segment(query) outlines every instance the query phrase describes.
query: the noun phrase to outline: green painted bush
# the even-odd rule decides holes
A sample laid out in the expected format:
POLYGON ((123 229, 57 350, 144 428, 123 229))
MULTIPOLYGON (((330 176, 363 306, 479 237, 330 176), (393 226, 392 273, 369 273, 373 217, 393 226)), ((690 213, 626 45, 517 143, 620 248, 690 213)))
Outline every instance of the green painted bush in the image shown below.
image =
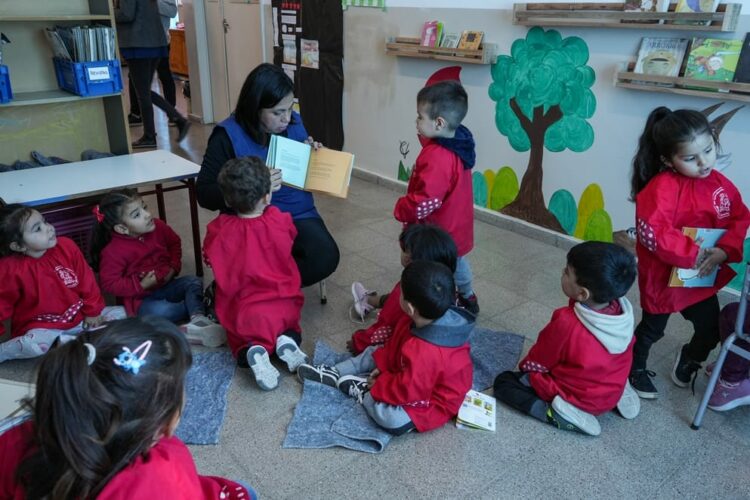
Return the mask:
POLYGON ((487 207, 488 195, 488 191, 487 182, 485 176, 481 173, 475 171, 472 175, 473 192, 474 204, 481 207, 487 207))
POLYGON ((609 214, 603 209, 596 209, 589 215, 583 237, 584 240, 591 241, 612 242, 612 223, 609 214))
POLYGON ((747 260, 750 256, 750 237, 744 241, 743 252, 743 259, 738 263, 733 263, 729 265, 737 274, 730 282, 727 286, 737 291, 741 291, 745 273, 746 271, 746 264, 747 260))
POLYGON ((496 173, 490 193, 489 207, 493 210, 499 211, 514 200, 517 196, 519 191, 519 186, 518 179, 513 169, 508 166, 504 166, 496 173))
POLYGON ((572 234, 575 230, 578 219, 578 208, 576 205, 576 200, 570 192, 564 189, 559 189, 554 192, 549 200, 549 209, 563 228, 567 234, 572 234))
POLYGON ((576 227, 573 234, 576 238, 587 240, 584 236, 588 226, 589 218, 594 211, 599 210, 604 210, 604 201, 601 189, 598 184, 593 184, 588 185, 582 194, 578 204, 578 218, 576 227))

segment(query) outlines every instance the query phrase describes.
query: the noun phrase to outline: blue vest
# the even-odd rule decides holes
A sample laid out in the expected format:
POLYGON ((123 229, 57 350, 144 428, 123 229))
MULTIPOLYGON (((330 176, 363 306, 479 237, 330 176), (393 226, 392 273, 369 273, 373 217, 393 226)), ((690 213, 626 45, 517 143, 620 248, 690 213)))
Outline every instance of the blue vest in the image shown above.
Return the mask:
MULTIPOLYGON (((272 199, 271 203, 282 211, 290 213, 294 219, 315 218, 320 217, 314 205, 313 197, 311 193, 291 187, 283 185, 280 189, 272 194, 272 199)), ((217 126, 224 128, 230 139, 236 156, 257 156, 265 162, 268 152, 268 148, 257 144, 248 136, 235 119, 232 114, 230 117, 221 122, 217 126)), ((291 122, 284 135, 290 139, 303 142, 308 136, 298 113, 293 112, 291 122)))

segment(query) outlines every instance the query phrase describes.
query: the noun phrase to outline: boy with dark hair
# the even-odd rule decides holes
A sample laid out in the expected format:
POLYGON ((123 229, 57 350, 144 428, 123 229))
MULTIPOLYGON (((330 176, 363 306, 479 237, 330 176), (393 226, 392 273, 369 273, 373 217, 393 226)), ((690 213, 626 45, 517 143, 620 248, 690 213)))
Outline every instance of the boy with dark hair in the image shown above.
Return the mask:
POLYGON ((338 388, 361 403, 370 417, 380 426, 397 436, 414 429, 423 432, 440 427, 457 414, 465 395, 472 386, 473 368, 469 350, 469 338, 474 326, 474 315, 453 306, 455 285, 451 271, 441 263, 415 260, 404 269, 401 278, 401 307, 407 316, 398 321, 392 336, 383 347, 370 346, 359 355, 341 362, 334 366, 318 365, 301 365, 298 370, 300 380, 308 379, 338 388), (369 374, 366 378, 360 374, 369 374))
POLYGON ((270 205, 271 195, 270 172, 261 159, 253 156, 232 159, 226 162, 219 174, 218 181, 227 205, 236 211, 236 215, 221 214, 208 225, 203 250, 207 264, 211 266, 216 280, 216 315, 227 332, 227 341, 240 366, 250 368, 259 387, 264 390, 274 389, 278 386, 279 371, 271 364, 269 355, 275 353, 287 366, 290 372, 295 372, 298 366, 309 359, 299 347, 301 339, 300 315, 304 300, 298 268, 292 256, 291 249, 297 232, 290 215, 270 205))
POLYGON ((406 225, 418 223, 433 223, 443 228, 452 236, 457 246, 459 258, 454 276, 458 292, 458 305, 477 315, 480 309, 472 285, 471 268, 466 257, 473 247, 473 194, 471 170, 475 163, 475 144, 471 132, 461 123, 467 113, 468 99, 466 92, 458 80, 451 80, 431 84, 419 91, 417 98, 417 118, 416 125, 422 149, 417 159, 408 185, 407 194, 398 200, 394 209, 395 218, 406 225))
POLYGON ((623 248, 610 243, 584 242, 574 247, 569 251, 561 279, 562 290, 570 300, 568 306, 556 310, 525 358, 519 364, 520 372, 507 371, 497 376, 494 385, 496 398, 514 408, 559 428, 596 436, 601 432, 596 416, 617 407, 623 417, 631 419, 636 417, 640 408, 639 398, 627 381, 632 359, 634 321, 631 303, 624 296, 635 281, 636 267, 634 256, 623 248))

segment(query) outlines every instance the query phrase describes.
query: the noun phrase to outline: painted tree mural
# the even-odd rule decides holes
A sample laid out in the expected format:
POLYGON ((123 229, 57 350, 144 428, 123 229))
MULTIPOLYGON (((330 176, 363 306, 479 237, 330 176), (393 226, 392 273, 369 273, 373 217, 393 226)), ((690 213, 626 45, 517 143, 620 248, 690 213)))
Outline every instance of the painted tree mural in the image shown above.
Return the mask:
POLYGON ((585 151, 593 144, 594 136, 593 128, 586 120, 594 115, 596 100, 591 88, 595 80, 595 72, 587 64, 589 57, 588 47, 582 39, 574 36, 563 39, 557 31, 535 27, 529 30, 525 39, 518 39, 511 45, 511 55, 500 55, 491 70, 493 81, 489 88, 489 97, 496 102, 496 126, 516 151, 530 151, 529 160, 516 199, 501 210, 505 214, 561 232, 565 232, 557 218, 546 208, 542 188, 544 147, 555 153, 567 149, 577 152, 585 151))

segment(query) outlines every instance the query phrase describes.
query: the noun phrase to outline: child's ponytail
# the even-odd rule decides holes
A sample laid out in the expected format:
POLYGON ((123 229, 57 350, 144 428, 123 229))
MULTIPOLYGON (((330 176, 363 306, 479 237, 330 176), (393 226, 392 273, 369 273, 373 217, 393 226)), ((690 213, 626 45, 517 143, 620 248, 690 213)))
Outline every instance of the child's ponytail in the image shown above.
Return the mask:
POLYGON ((138 194, 136 190, 130 189, 124 189, 113 191, 105 195, 97 206, 93 209, 96 220, 93 228, 90 249, 90 263, 95 271, 99 270, 101 254, 102 250, 108 245, 112 238, 112 234, 115 225, 121 223, 124 207, 128 203, 138 199, 138 194))

